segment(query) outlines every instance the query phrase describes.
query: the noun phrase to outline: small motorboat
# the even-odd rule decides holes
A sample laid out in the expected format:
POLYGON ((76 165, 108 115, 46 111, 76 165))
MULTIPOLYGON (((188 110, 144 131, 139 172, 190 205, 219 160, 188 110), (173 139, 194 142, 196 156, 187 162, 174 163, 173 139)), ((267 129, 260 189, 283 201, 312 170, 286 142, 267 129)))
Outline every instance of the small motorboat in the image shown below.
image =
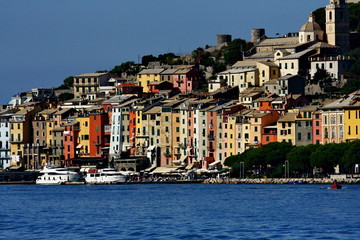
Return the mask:
POLYGON ((332 189, 341 189, 344 188, 340 185, 336 183, 338 182, 334 182, 331 188, 332 189))

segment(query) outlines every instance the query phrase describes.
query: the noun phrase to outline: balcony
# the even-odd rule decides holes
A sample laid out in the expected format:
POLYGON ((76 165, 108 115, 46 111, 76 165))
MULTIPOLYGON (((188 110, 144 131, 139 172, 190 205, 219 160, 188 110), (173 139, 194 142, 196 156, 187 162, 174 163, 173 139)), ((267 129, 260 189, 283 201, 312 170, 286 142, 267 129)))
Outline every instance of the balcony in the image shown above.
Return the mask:
POLYGON ((104 128, 104 132, 107 133, 111 133, 111 125, 105 125, 104 128))
POLYGON ((101 146, 102 145, 102 141, 95 141, 92 143, 96 146, 101 146))
POLYGON ((171 157, 173 155, 169 152, 165 152, 164 155, 166 157, 171 157))
POLYGON ((177 147, 185 149, 186 147, 186 145, 181 143, 177 145, 179 146, 177 147))
POLYGON ((208 135, 208 139, 210 140, 214 140, 214 136, 212 135, 208 135))
POLYGON ((22 143, 24 141, 21 139, 10 139, 10 143, 14 143, 14 144, 18 143, 22 143))
POLYGON ((13 117, 8 121, 13 122, 25 122, 25 117, 13 117))

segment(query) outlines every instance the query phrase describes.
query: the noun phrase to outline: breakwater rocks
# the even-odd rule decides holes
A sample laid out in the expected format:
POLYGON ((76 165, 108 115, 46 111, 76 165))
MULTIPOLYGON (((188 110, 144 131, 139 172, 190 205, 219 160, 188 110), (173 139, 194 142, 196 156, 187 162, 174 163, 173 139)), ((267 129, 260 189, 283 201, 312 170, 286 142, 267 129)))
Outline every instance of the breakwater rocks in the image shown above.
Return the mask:
MULTIPOLYGON (((213 178, 209 178, 211 179, 207 179, 202 183, 207 184, 332 184, 334 181, 334 179, 326 178, 287 178, 289 179, 281 178, 274 178, 252 179, 231 179, 213 178)), ((335 180, 340 184, 360 184, 360 178, 348 178, 347 179, 335 180)))

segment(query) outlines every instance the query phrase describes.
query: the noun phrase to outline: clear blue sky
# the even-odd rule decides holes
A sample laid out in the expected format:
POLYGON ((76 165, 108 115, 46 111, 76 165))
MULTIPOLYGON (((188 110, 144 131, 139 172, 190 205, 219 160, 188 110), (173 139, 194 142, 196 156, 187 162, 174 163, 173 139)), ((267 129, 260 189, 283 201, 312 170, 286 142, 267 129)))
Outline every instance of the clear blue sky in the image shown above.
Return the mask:
POLYGON ((56 87, 62 84, 66 77, 87 72, 94 72, 98 70, 109 70, 125 61, 138 61, 138 56, 151 54, 156 55, 169 52, 180 53, 187 53, 199 47, 216 44, 216 34, 231 34, 233 39, 238 38, 250 40, 250 29, 255 28, 265 28, 268 36, 273 36, 277 33, 284 34, 290 32, 297 32, 306 21, 310 12, 328 4, 330 0, 304 0, 300 1, 288 0, 221 0, 76 0, 0 0, 0 104, 6 104, 16 93, 30 90, 37 87, 56 87))

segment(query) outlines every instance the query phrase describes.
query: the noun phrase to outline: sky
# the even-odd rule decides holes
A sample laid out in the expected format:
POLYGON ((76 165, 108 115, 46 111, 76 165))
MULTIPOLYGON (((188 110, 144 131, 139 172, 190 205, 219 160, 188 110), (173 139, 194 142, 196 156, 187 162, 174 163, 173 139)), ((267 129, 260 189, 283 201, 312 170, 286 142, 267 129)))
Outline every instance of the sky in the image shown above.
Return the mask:
POLYGON ((258 28, 265 28, 267 37, 274 37, 277 32, 281 35, 291 32, 298 32, 301 27, 307 20, 310 13, 320 7, 325 7, 330 0, 304 0, 300 1, 288 0, 163 0, 6 0, 0 0, 0 104, 7 104, 13 96, 20 92, 28 91, 34 88, 58 87, 62 84, 64 79, 70 76, 102 70, 110 70, 115 66, 127 61, 133 61, 137 63, 142 56, 151 54, 155 56, 169 52, 186 54, 199 47, 216 45, 216 34, 230 34, 234 38, 251 39, 251 29, 258 28))

